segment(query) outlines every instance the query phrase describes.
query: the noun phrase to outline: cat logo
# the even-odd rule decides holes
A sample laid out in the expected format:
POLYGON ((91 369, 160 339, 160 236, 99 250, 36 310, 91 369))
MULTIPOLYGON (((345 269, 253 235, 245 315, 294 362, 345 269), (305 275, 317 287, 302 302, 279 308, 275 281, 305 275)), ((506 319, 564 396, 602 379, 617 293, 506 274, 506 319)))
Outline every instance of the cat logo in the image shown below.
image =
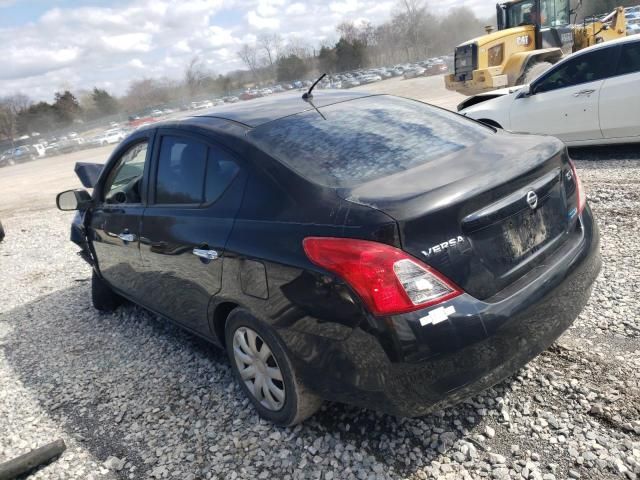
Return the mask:
POLYGON ((520 36, 516 37, 516 44, 520 46, 528 46, 530 42, 530 37, 527 35, 522 35, 524 36, 520 36))

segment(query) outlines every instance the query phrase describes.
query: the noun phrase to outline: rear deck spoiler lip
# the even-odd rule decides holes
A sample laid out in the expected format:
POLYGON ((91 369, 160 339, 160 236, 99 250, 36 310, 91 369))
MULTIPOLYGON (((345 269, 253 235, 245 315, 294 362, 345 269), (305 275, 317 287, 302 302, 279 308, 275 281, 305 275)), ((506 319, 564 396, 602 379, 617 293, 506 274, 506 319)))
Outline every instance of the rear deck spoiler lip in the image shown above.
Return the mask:
POLYGON ((85 188, 94 188, 99 178, 104 167, 104 164, 91 163, 83 162, 77 162, 74 168, 76 174, 85 188))

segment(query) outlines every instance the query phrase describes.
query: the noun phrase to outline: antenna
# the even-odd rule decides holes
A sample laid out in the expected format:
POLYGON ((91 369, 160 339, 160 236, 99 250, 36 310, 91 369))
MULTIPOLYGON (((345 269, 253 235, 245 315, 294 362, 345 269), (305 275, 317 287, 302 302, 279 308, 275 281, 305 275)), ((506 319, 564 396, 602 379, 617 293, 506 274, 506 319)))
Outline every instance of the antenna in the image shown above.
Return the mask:
POLYGON ((326 73, 323 73, 311 86, 308 91, 303 94, 302 97, 303 100, 307 101, 313 98, 312 91, 318 82, 319 83, 326 75, 326 73))

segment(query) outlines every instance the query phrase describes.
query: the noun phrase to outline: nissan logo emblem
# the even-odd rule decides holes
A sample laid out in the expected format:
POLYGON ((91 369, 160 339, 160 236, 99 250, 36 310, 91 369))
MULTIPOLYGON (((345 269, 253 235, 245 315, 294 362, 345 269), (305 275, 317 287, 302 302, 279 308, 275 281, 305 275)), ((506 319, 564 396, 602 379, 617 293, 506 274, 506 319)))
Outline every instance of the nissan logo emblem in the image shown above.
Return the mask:
POLYGON ((537 207, 538 199, 538 198, 537 194, 533 191, 529 191, 526 195, 526 201, 530 208, 533 210, 537 207))

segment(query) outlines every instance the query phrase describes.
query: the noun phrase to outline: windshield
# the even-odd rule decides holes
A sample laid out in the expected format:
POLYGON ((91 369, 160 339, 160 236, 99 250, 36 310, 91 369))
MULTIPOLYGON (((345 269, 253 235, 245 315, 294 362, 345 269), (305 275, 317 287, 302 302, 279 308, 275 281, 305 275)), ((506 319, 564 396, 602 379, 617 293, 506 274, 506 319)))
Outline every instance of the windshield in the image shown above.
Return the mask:
POLYGON ((258 146, 304 177, 316 183, 331 187, 350 187, 403 171, 463 149, 479 142, 492 134, 493 130, 454 114, 417 101, 387 96, 377 96, 334 104, 320 109, 320 113, 312 110, 264 124, 252 130, 249 136, 258 146))
POLYGON ((538 24, 542 27, 549 27, 564 26, 569 24, 569 0, 540 0, 540 12, 537 11, 537 2, 534 0, 527 0, 520 2, 507 5, 507 27, 514 27, 524 25, 534 25, 538 24))

